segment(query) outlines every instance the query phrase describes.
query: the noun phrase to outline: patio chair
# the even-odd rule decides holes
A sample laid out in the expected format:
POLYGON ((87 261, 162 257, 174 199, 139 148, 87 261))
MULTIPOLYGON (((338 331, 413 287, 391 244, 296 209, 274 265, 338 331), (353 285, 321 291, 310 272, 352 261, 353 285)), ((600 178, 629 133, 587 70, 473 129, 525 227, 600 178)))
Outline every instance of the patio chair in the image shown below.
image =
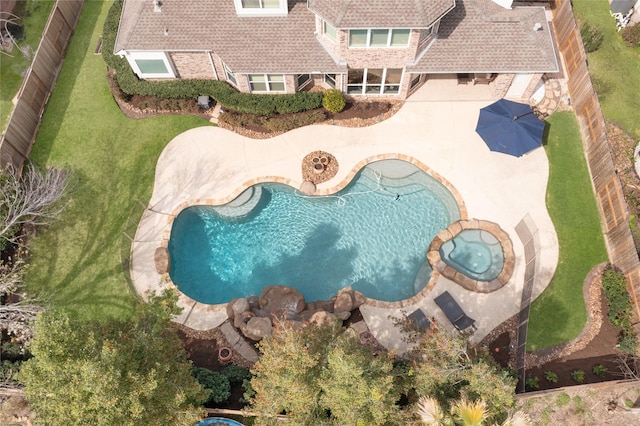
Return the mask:
POLYGON ((421 309, 418 309, 406 317, 411 321, 411 322, 421 330, 426 330, 430 329, 431 325, 431 319, 427 318, 425 314, 421 309))
POLYGON ((474 331, 477 329, 475 325, 475 320, 467 316, 459 305, 447 291, 435 298, 435 303, 440 307, 454 327, 461 332, 471 327, 474 331))

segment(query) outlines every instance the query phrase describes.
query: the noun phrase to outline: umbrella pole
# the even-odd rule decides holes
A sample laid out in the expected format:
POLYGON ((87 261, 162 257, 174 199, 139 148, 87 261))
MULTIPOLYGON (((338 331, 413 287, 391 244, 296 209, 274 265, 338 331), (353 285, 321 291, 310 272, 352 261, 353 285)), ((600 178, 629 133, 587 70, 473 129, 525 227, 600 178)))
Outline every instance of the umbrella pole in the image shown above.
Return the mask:
POLYGON ((534 114, 534 111, 532 110, 523 114, 514 116, 512 119, 514 121, 518 120, 520 118, 530 114, 534 114))

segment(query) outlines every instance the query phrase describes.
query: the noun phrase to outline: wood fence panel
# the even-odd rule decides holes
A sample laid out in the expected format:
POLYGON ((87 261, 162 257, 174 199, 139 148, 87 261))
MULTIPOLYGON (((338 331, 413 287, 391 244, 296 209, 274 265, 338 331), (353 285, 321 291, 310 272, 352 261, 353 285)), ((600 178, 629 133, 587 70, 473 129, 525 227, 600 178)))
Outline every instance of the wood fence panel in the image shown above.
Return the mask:
POLYGON ((35 54, 30 68, 18 94, 16 106, 12 112, 7 126, 0 140, 0 167, 4 168, 10 164, 20 170, 31 151, 47 101, 53 88, 64 58, 64 54, 79 18, 85 0, 58 0, 51 11, 39 46, 35 54))
POLYGON ((629 215, 621 184, 616 172, 607 138, 605 120, 590 78, 583 46, 569 0, 553 0, 552 5, 554 31, 567 68, 569 90, 575 113, 578 119, 585 154, 602 219, 602 224, 610 261, 624 272, 635 310, 636 322, 640 317, 640 261, 628 222, 629 215))

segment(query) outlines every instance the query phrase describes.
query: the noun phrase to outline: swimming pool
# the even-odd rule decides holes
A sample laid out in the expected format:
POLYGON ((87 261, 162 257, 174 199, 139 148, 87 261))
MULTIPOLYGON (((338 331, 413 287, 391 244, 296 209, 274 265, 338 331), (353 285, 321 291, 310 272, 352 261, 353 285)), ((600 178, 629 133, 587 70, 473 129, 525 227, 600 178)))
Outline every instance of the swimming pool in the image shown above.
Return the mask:
POLYGON ((476 229, 472 230, 464 230, 457 235, 452 239, 444 243, 440 249, 442 259, 447 265, 451 266, 468 277, 474 279, 482 281, 490 281, 494 279, 499 275, 503 268, 504 262, 504 256, 501 245, 497 238, 490 233, 483 230, 476 229))
POLYGON ((213 417, 211 418, 207 418, 203 420, 196 423, 197 426, 243 426, 243 424, 231 419, 224 418, 220 417, 213 417))
POLYGON ((281 184, 261 184, 244 201, 235 203, 239 214, 235 216, 229 207, 194 206, 183 210, 173 222, 169 244, 171 262, 170 275, 173 281, 184 294, 201 303, 212 304, 226 303, 233 298, 259 294, 265 286, 279 284, 297 288, 308 301, 329 299, 341 288, 349 286, 370 298, 386 301, 399 301, 411 297, 421 290, 428 281, 431 270, 425 258, 429 244, 437 233, 459 218, 460 214, 454 198, 443 185, 413 165, 396 159, 373 163, 361 170, 347 188, 333 196, 304 196, 292 188, 281 184))

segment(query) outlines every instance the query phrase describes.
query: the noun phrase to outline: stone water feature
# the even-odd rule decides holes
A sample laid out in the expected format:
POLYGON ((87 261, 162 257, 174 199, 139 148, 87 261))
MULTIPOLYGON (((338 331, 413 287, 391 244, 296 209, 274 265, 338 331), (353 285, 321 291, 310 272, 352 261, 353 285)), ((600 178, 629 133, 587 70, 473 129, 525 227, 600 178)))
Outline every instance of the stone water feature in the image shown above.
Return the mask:
POLYGON ((366 298, 363 294, 348 287, 341 289, 335 297, 325 301, 306 302, 302 294, 295 288, 279 285, 265 287, 260 295, 234 299, 227 304, 227 313, 234 326, 246 337, 253 340, 259 340, 263 337, 271 335, 274 319, 281 318, 301 327, 306 322, 322 324, 337 320, 345 320, 349 318, 352 311, 365 303, 366 298))

